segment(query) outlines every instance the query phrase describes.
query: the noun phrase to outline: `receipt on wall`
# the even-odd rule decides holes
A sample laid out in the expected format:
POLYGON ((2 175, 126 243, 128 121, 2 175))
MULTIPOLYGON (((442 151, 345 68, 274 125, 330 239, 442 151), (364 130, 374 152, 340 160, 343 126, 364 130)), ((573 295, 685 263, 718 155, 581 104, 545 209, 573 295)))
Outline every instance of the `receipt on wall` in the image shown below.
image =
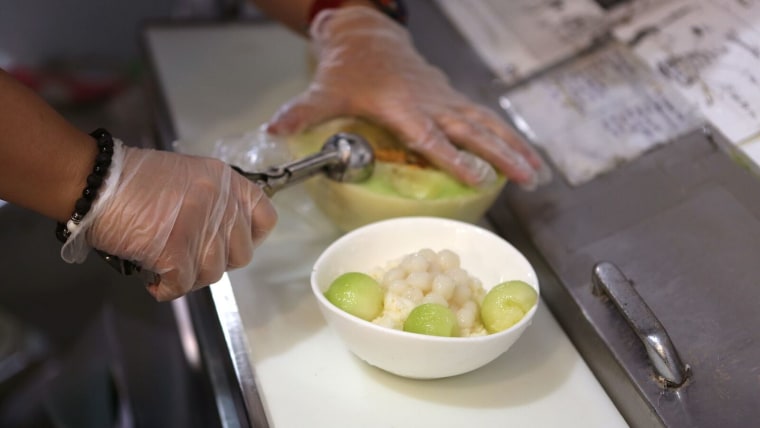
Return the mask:
POLYGON ((593 0, 544 1, 528 0, 480 0, 476 1, 438 0, 440 8, 497 77, 508 84, 516 82, 555 63, 570 57, 592 44, 594 39, 606 30, 606 17, 602 8, 593 0))
POLYGON ((615 29, 616 38, 631 45, 635 53, 645 61, 653 71, 660 75, 686 99, 698 108, 702 115, 731 142, 737 144, 760 133, 760 37, 760 0, 680 0, 654 9, 615 29))
POLYGON ((651 148, 668 142, 701 126, 703 122, 698 112, 675 91, 628 50, 626 46, 616 43, 611 43, 509 91, 501 97, 501 104, 513 121, 532 142, 542 148, 571 185, 582 184, 624 162, 632 160, 651 148))

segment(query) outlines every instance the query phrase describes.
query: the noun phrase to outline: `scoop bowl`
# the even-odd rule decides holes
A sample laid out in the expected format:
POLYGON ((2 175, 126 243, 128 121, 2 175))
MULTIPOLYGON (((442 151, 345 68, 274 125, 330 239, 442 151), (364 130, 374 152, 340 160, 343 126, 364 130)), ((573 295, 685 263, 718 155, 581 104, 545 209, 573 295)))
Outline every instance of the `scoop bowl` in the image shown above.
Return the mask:
POLYGON ((507 241, 485 228, 462 221, 433 217, 401 217, 369 224, 353 230, 335 241, 317 258, 311 276, 311 287, 319 308, 328 325, 351 352, 368 364, 403 377, 419 379, 443 378, 461 374, 480 368, 504 354, 518 339, 531 323, 537 308, 537 304, 514 326, 498 333, 472 337, 440 337, 411 333, 384 327, 348 314, 328 301, 324 295, 333 280, 343 273, 352 271, 369 273, 391 261, 424 248, 436 250, 449 249, 460 255, 461 266, 481 281, 486 291, 504 281, 521 280, 531 285, 538 293, 539 287, 536 273, 526 258, 507 241))

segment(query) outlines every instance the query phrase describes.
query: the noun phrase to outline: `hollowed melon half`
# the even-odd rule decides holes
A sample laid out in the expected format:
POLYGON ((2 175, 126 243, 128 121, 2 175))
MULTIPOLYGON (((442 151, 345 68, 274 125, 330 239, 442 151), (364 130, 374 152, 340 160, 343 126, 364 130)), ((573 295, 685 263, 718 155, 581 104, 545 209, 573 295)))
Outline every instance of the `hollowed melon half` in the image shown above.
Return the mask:
POLYGON ((297 158, 318 152, 326 141, 337 132, 346 132, 361 135, 374 147, 376 157, 374 173, 368 180, 360 183, 339 183, 322 176, 311 178, 304 184, 317 205, 341 230, 348 231, 369 223, 393 217, 408 216, 433 216, 449 218, 475 223, 481 218, 497 197, 506 182, 504 176, 485 188, 469 187, 446 173, 434 167, 418 156, 406 150, 393 135, 384 129, 370 122, 356 118, 341 118, 328 121, 291 138, 288 145, 297 158))

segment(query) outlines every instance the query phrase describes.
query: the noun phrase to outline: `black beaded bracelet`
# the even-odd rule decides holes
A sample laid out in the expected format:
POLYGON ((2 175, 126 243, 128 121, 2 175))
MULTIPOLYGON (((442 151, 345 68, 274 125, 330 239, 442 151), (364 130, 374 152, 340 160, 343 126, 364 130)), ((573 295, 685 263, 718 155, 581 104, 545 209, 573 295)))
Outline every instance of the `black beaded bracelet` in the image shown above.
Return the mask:
POLYGON ((76 201, 74 211, 70 219, 67 223, 57 223, 56 236, 60 242, 65 243, 71 234, 79 225, 82 220, 89 211, 98 194, 112 161, 114 142, 110 133, 104 129, 99 128, 89 134, 95 139, 98 149, 98 153, 96 157, 92 173, 87 176, 87 184, 82 193, 82 196, 76 201))

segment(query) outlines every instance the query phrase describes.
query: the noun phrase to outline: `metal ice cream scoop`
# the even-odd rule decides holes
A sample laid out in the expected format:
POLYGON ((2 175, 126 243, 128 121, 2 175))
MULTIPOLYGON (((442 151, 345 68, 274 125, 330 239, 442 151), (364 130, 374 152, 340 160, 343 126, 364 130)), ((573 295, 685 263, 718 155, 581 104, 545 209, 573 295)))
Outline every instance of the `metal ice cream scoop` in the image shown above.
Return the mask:
POLYGON ((354 134, 340 133, 331 137, 323 146, 320 152, 302 159, 298 160, 276 167, 271 167, 264 172, 246 172, 234 167, 238 172, 250 180, 260 185, 267 195, 271 196, 282 188, 323 172, 330 179, 341 182, 357 182, 365 180, 372 174, 374 165, 374 155, 371 146, 362 138, 354 134))
MULTIPOLYGON (((329 138, 318 153, 279 166, 271 167, 263 172, 246 172, 236 166, 232 166, 237 172, 260 186, 267 195, 271 196, 281 189, 315 175, 322 173, 332 180, 343 182, 362 182, 371 176, 374 168, 374 154, 371 146, 359 135, 344 133, 339 133, 329 138)), ((122 274, 139 276, 149 284, 158 284, 160 280, 160 275, 144 269, 136 263, 122 259, 104 252, 95 250, 103 259, 116 270, 122 274)))

